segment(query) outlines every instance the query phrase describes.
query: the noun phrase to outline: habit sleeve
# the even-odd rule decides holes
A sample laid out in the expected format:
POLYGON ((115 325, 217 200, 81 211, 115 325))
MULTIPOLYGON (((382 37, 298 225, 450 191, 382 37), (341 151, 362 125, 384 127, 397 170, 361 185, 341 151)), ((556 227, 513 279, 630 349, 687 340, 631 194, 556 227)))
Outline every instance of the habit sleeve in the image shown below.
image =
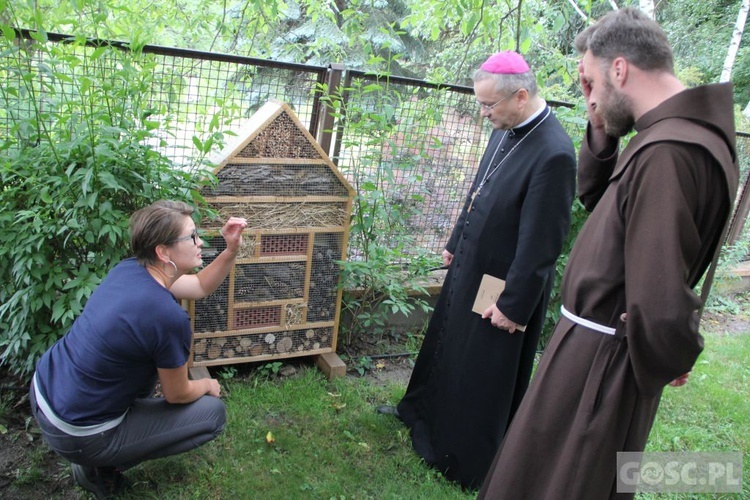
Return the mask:
POLYGON ((579 158, 578 181, 578 197, 588 212, 592 211, 604 193, 608 185, 609 179, 613 172, 618 158, 618 141, 613 139, 612 144, 601 154, 605 156, 598 156, 590 150, 589 139, 591 125, 589 124, 580 149, 579 158))
POLYGON ((633 166, 636 170, 624 201, 625 233, 624 259, 626 272, 625 289, 627 317, 626 329, 629 354, 637 384, 644 397, 654 396, 666 385, 677 377, 690 371, 703 348, 703 340, 698 331, 698 310, 702 303, 687 282, 690 271, 695 265, 704 243, 700 225, 702 198, 708 195, 709 181, 704 170, 709 170, 712 162, 701 149, 661 143, 656 147, 650 147, 641 152, 633 166))

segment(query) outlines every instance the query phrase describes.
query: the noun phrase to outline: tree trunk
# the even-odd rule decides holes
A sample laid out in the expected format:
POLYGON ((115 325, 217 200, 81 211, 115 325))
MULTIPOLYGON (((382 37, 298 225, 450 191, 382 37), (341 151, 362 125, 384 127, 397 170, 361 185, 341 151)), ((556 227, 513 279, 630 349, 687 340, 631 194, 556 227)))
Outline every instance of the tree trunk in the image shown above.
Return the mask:
POLYGON ((727 56, 725 60, 720 80, 722 82, 730 81, 734 63, 740 44, 744 29, 745 24, 750 6, 750 0, 743 0, 741 4, 738 16, 729 46, 727 56))
POLYGON ((655 12, 654 1, 652 0, 639 0, 639 9, 651 19, 655 19, 654 12, 655 12))

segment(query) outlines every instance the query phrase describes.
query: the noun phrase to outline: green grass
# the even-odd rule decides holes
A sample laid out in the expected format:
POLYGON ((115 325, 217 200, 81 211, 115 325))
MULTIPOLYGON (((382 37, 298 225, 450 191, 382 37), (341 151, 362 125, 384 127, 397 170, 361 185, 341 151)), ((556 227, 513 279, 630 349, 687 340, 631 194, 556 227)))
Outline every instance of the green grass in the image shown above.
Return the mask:
MULTIPOLYGON (((667 387, 664 392, 654 426, 649 437, 646 451, 657 452, 743 452, 743 493, 715 497, 750 499, 750 405, 750 332, 741 332, 730 335, 714 333, 705 333, 705 349, 694 367, 687 385, 679 388, 667 387)), ((643 495, 637 498, 657 498, 661 499, 714 498, 708 495, 643 495)))
MULTIPOLYGON (((303 366, 295 376, 271 380, 263 370, 221 381, 225 388, 228 413, 227 428, 220 438, 190 453, 145 463, 127 474, 135 483, 127 498, 190 499, 447 499, 475 498, 475 492, 465 492, 425 465, 412 450, 407 430, 394 417, 376 414, 376 405, 397 402, 405 390, 404 384, 376 385, 364 378, 346 377, 329 382, 314 366, 303 366), (268 443, 269 431, 275 441, 268 443)), ((731 335, 706 334, 706 348, 685 387, 666 389, 646 451, 743 451, 745 464, 749 464, 750 436, 750 331, 731 335)), ((744 494, 725 497, 750 499, 750 474, 745 466, 744 494)), ((641 495, 637 498, 710 498, 705 495, 641 495)))
POLYGON ((301 498, 342 499, 400 498, 429 499, 475 498, 475 493, 464 492, 428 467, 413 453, 406 428, 395 418, 374 412, 377 405, 396 401, 404 394, 404 384, 373 385, 363 378, 347 377, 329 382, 315 367, 303 367, 294 377, 272 380, 261 377, 224 381, 228 414, 227 428, 220 438, 190 453, 145 463, 129 472, 128 476, 135 483, 128 496, 132 498, 288 499, 301 498), (268 443, 269 432, 275 441, 268 443))

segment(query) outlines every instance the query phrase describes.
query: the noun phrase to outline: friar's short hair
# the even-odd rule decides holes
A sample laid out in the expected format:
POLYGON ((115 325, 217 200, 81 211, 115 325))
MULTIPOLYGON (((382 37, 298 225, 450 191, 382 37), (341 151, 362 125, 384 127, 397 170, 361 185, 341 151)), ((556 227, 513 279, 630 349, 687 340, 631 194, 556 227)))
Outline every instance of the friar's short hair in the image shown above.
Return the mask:
POLYGON ((590 51, 592 55, 608 64, 618 57, 622 57, 635 66, 644 71, 662 71, 674 74, 673 52, 665 34, 660 25, 636 8, 624 8, 609 13, 577 35, 574 42, 575 49, 581 54, 590 51))

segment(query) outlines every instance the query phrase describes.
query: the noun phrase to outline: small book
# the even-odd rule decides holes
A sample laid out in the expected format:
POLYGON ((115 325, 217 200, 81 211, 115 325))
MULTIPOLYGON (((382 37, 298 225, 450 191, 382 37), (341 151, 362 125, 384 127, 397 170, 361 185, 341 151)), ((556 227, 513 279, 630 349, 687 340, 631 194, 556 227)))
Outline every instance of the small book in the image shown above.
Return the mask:
MULTIPOLYGON (((472 308, 472 311, 480 315, 493 304, 495 304, 505 287, 505 281, 499 278, 486 274, 484 274, 472 308)), ((519 325, 516 330, 525 331, 525 325, 519 325)))

